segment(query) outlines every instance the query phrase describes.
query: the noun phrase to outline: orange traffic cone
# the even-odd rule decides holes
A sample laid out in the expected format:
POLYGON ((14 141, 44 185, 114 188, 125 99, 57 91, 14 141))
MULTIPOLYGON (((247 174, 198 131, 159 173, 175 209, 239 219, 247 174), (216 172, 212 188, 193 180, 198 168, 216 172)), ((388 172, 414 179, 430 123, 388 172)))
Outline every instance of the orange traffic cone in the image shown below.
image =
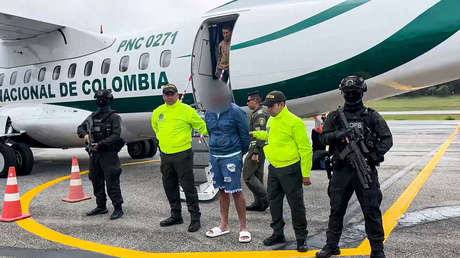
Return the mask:
POLYGON ((80 171, 78 163, 76 157, 73 157, 72 162, 70 181, 69 193, 68 198, 62 198, 62 201, 68 202, 72 203, 90 199, 92 198, 89 196, 85 196, 83 192, 82 183, 80 176, 80 171))
POLYGON ((14 167, 9 167, 8 177, 5 192, 4 202, 3 207, 2 214, 0 218, 0 222, 11 222, 23 219, 30 217, 30 214, 22 214, 22 210, 21 207, 18 187, 15 169, 14 167))

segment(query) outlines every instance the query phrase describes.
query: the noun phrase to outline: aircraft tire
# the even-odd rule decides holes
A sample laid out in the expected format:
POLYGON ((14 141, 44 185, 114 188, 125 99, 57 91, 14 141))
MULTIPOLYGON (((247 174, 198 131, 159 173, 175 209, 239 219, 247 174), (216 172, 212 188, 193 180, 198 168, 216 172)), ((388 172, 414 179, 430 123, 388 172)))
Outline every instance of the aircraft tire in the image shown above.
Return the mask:
POLYGON ((17 161, 16 157, 15 152, 12 148, 5 144, 0 144, 0 178, 4 178, 7 177, 8 173, 9 167, 12 166, 16 167, 16 163, 17 161))
POLYGON ((148 140, 147 140, 150 147, 147 157, 152 157, 156 154, 158 147, 158 143, 156 139, 150 139, 148 140))
POLYGON ((139 141, 130 143, 127 144, 128 148, 128 153, 132 159, 142 159, 147 157, 150 147, 148 140, 141 140, 143 141, 139 141))
POLYGON ((21 143, 16 143, 11 146, 15 153, 17 161, 17 174, 20 175, 29 175, 31 174, 34 163, 34 159, 33 154, 31 150, 27 144, 21 143))

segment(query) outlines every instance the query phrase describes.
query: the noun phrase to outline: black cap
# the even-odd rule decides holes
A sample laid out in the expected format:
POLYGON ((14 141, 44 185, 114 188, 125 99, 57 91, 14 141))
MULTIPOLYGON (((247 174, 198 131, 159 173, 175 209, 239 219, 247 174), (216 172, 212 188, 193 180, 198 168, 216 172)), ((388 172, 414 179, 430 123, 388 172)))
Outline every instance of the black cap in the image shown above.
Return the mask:
POLYGON ((271 106, 277 103, 286 101, 286 98, 284 94, 280 91, 273 91, 268 94, 267 94, 263 103, 263 105, 267 106, 271 106))
POLYGON ((177 93, 178 91, 175 85, 173 84, 168 84, 164 86, 163 87, 163 91, 162 89, 163 94, 170 93, 177 93))
POLYGON ((248 95, 248 96, 259 95, 261 97, 262 97, 260 92, 256 90, 256 91, 249 92, 248 95))
POLYGON ((95 99, 98 98, 102 98, 113 99, 113 97, 111 89, 105 89, 101 90, 97 90, 95 93, 94 97, 95 99))

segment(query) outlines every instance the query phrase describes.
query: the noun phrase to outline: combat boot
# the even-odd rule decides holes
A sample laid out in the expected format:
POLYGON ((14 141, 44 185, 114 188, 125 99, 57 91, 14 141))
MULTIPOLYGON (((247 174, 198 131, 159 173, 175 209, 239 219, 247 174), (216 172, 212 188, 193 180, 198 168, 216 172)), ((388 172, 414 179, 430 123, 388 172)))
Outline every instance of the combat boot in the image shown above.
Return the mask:
POLYGON ((328 258, 332 256, 333 255, 340 255, 340 251, 339 247, 330 247, 329 245, 325 245, 320 251, 316 253, 316 257, 319 258, 328 258))
POLYGON ((297 251, 300 252, 304 252, 308 251, 308 247, 305 239, 298 239, 297 242, 297 251))
POLYGON ((108 213, 108 211, 106 207, 99 207, 99 206, 94 209, 86 213, 86 216, 92 216, 97 215, 104 214, 108 213))
POLYGON ((263 240, 263 244, 266 246, 271 246, 279 243, 283 243, 286 242, 284 234, 279 234, 273 233, 271 236, 263 240))
POLYGON ((385 258, 384 250, 383 241, 372 241, 372 240, 370 241, 371 251, 370 258, 385 258))
POLYGON ((114 207, 114 211, 111 216, 110 219, 111 220, 113 220, 118 219, 122 217, 124 213, 122 209, 122 206, 120 205, 118 205, 114 207))

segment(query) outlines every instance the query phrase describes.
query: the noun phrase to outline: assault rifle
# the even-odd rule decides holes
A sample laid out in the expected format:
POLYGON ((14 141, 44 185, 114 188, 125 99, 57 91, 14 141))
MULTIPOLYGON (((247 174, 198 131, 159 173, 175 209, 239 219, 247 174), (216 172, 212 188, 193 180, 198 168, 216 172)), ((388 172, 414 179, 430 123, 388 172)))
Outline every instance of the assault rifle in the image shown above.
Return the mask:
POLYGON ((85 149, 88 153, 91 158, 92 156, 92 154, 97 151, 96 148, 94 148, 92 137, 92 132, 91 134, 93 127, 93 121, 92 117, 89 117, 87 120, 86 124, 89 137, 89 139, 86 147, 85 148, 85 149))
POLYGON ((342 108, 338 108, 338 114, 343 127, 346 131, 351 132, 349 136, 345 138, 347 144, 345 148, 339 154, 340 160, 348 160, 357 173, 358 178, 360 182, 364 189, 369 189, 369 185, 373 182, 372 181, 370 174, 372 170, 368 164, 366 159, 364 155, 368 155, 369 151, 367 147, 364 142, 364 137, 358 128, 350 126, 346 118, 342 108))

